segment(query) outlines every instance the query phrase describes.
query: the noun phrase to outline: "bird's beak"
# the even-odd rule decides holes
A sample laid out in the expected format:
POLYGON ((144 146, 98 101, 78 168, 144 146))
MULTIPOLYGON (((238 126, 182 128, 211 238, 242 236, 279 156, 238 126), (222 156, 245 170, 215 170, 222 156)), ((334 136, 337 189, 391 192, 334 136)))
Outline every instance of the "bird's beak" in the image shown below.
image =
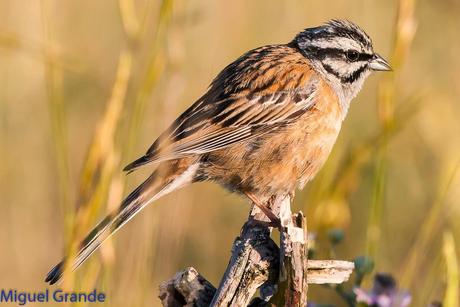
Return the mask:
POLYGON ((369 65, 370 68, 375 71, 391 71, 392 69, 388 62, 378 54, 374 54, 374 56, 371 61, 369 65))

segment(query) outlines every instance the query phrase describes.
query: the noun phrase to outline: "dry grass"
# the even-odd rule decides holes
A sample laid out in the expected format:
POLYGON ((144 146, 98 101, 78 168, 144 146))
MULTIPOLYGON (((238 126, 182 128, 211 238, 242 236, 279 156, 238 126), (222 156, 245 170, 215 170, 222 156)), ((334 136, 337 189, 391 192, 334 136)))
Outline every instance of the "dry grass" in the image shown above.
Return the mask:
MULTIPOLYGON (((326 7, 322 1, 233 1, 229 2, 169 0, 69 1, 44 0, 31 4, 20 1, 2 1, 0 6, 0 194, 2 231, 0 235, 0 288, 42 289, 44 275, 66 250, 75 250, 74 244, 105 212, 119 203, 121 198, 147 173, 126 177, 120 172, 123 164, 141 154, 167 125, 202 93, 218 70, 246 50, 264 44, 289 41, 298 30, 337 17, 355 21, 369 32, 379 53, 390 58, 395 72, 371 77, 353 105, 333 154, 322 172, 306 190, 298 193, 295 204, 308 213, 310 229, 317 230, 320 242, 331 228, 344 228, 346 240, 335 252, 343 260, 366 254, 376 259, 376 270, 391 272, 414 296, 414 306, 424 306, 432 300, 444 301, 445 306, 458 306, 458 269, 460 176, 458 169, 460 146, 460 86, 457 76, 460 66, 460 3, 456 1, 337 1, 326 7)), ((110 306, 158 306, 156 285, 187 265, 193 265, 215 284, 221 275, 229 257, 229 248, 248 211, 245 201, 211 184, 201 184, 176 193, 158 202, 135 219, 71 278, 67 278, 65 286, 77 289, 97 288, 107 292, 110 306)), ((312 287, 310 297, 319 302, 340 302, 321 289, 312 287)), ((318 256, 327 256, 319 249, 318 256)))

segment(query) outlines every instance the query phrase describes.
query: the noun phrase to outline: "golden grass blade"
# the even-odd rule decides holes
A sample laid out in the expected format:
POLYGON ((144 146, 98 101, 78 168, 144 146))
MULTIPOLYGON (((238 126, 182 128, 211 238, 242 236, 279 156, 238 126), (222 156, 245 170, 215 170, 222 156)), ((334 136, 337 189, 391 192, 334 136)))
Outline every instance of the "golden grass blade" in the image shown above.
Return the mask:
POLYGON ((130 52, 126 51, 122 51, 120 55, 116 77, 111 96, 107 103, 105 112, 97 127, 94 137, 88 149, 88 153, 85 161, 81 177, 79 189, 78 207, 71 243, 68 248, 67 255, 74 255, 78 250, 78 245, 81 240, 89 229, 90 225, 94 223, 99 211, 107 201, 108 194, 113 184, 114 173, 119 164, 119 154, 116 152, 114 143, 115 135, 118 124, 123 108, 126 93, 131 74, 132 62, 132 56, 130 52))
POLYGON ((416 30, 416 21, 415 14, 416 0, 400 0, 398 3, 398 14, 396 22, 395 39, 391 58, 390 62, 395 72, 385 75, 379 86, 378 112, 380 123, 382 127, 384 135, 384 140, 378 150, 375 168, 374 184, 368 224, 367 229, 367 242, 366 244, 367 254, 372 257, 377 257, 380 240, 381 221, 384 208, 384 196, 387 165, 387 156, 388 152, 387 145, 391 132, 395 123, 395 109, 397 85, 395 80, 398 71, 404 62, 410 49, 416 30))
POLYGON ((459 269, 458 259, 456 251, 454 236, 452 231, 445 231, 443 238, 443 252, 446 268, 446 277, 447 285, 443 302, 443 307, 458 307, 459 305, 460 286, 459 269))
POLYGON ((150 48, 151 52, 151 57, 148 64, 146 73, 141 83, 135 100, 129 127, 127 143, 125 147, 124 157, 131 157, 131 151, 136 143, 136 137, 139 133, 139 130, 143 119, 146 103, 151 94, 152 90, 165 68, 165 58, 163 48, 163 44, 165 37, 166 31, 171 21, 174 0, 163 0, 160 6, 160 10, 158 16, 158 20, 153 43, 150 48))
POLYGON ((440 228, 446 217, 445 213, 449 210, 445 208, 445 201, 449 191, 460 168, 460 159, 454 168, 447 177, 447 180, 445 184, 441 186, 437 197, 420 228, 420 230, 408 255, 402 267, 400 284, 406 289, 410 288, 421 268, 425 259, 426 252, 436 239, 440 233, 440 228))
MULTIPOLYGON (((45 76, 48 98, 48 107, 51 126, 52 137, 56 159, 58 178, 58 182, 60 194, 60 203, 64 212, 66 233, 68 238, 70 231, 73 220, 73 208, 71 202, 71 191, 68 148, 67 129, 67 123, 65 111, 63 88, 63 72, 61 68, 55 65, 54 53, 47 50, 45 52, 45 76)), ((41 21, 43 29, 43 35, 45 42, 45 46, 53 46, 53 41, 52 32, 49 26, 49 2, 42 0, 40 8, 41 10, 41 21)))
POLYGON ((130 39, 136 39, 139 34, 140 29, 140 25, 138 19, 135 9, 135 4, 133 0, 119 0, 119 11, 120 11, 124 29, 125 32, 130 39))

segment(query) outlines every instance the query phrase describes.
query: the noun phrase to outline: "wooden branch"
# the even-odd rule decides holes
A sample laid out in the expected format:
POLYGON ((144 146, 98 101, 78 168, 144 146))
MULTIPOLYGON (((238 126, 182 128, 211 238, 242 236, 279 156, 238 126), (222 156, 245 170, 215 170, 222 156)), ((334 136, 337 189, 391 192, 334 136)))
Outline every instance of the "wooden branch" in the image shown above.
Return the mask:
POLYGON ((205 307, 209 306, 215 293, 216 288, 203 277, 193 268, 191 267, 177 273, 171 280, 164 282, 160 285, 160 293, 159 297, 164 307, 165 306, 205 307))
MULTIPOLYGON (((260 212, 258 208, 254 206, 248 220, 243 227, 240 236, 236 238, 232 250, 232 255, 228 266, 210 306, 247 306, 257 289, 265 283, 269 283, 276 284, 278 277, 279 258, 278 255, 278 247, 270 237, 271 229, 268 225, 268 221, 265 215, 260 212)), ((276 206, 272 199, 273 208, 276 206)))
POLYGON ((308 265, 307 282, 310 284, 339 284, 347 281, 352 273, 354 268, 354 264, 353 262, 338 260, 308 260, 308 265))
POLYGON ((300 212, 292 216, 290 208, 290 195, 285 195, 263 200, 276 216, 280 217, 280 249, 270 237, 272 229, 266 216, 254 205, 248 219, 244 225, 239 236, 235 239, 232 249, 232 255, 224 275, 217 290, 193 268, 189 268, 176 274, 173 278, 160 286, 160 296, 163 306, 196 306, 200 307, 209 306, 265 306, 268 302, 277 306, 306 306, 308 285, 312 283, 341 283, 349 279, 355 264, 345 261, 319 260, 308 260, 307 224, 304 215, 300 212), (260 297, 251 300, 258 288, 260 292, 260 297))
POLYGON ((290 213, 290 203, 282 207, 282 212, 286 211, 286 219, 281 220, 282 226, 280 230, 281 242, 281 249, 280 253, 281 263, 281 268, 280 281, 286 281, 284 293, 284 298, 285 306, 306 306, 307 302, 307 293, 308 289, 307 276, 307 258, 308 254, 307 239, 307 229, 306 220, 302 212, 292 215, 290 213))
MULTIPOLYGON (((192 267, 191 267, 179 272, 170 280, 162 283, 160 287, 160 298, 163 306, 170 306, 179 307, 183 306, 190 307, 192 306, 201 307, 209 306, 216 292, 216 288, 210 283, 192 267)), ((309 284, 338 284, 347 281, 354 268, 354 264, 352 262, 336 260, 308 260, 307 280, 309 284)), ((267 301, 263 294, 261 299, 257 298, 250 303, 250 306, 257 306, 267 301)))

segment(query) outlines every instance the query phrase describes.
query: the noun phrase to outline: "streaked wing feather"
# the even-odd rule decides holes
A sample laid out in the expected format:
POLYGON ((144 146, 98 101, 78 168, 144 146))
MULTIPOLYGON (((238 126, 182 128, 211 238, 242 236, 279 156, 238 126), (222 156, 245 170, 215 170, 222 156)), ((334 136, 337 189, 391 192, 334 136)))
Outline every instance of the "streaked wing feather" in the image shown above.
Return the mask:
MULTIPOLYGON (((271 129, 264 129, 265 126, 272 127, 279 127, 286 124, 301 115, 311 106, 314 99, 312 95, 305 99, 295 104, 290 101, 289 94, 284 102, 277 104, 261 105, 251 108, 251 112, 242 112, 247 109, 241 108, 236 108, 231 112, 226 112, 227 116, 223 117, 219 123, 214 123, 211 127, 216 129, 208 134, 203 134, 195 138, 192 136, 182 140, 182 142, 170 144, 170 148, 163 148, 164 155, 159 155, 155 158, 162 161, 177 158, 192 154, 200 154, 221 149, 231 145, 260 135, 271 129), (229 126, 224 126, 231 118, 239 118, 229 126)), ((248 100, 247 104, 255 104, 248 100)))
POLYGON ((192 154, 200 154, 221 149, 236 143, 241 142, 282 127, 301 116, 314 104, 319 82, 306 63, 306 59, 293 49, 287 46, 268 46, 251 51, 224 69, 214 81, 206 94, 174 121, 170 128, 161 135, 149 149, 144 156, 125 167, 125 171, 131 171, 142 165, 152 162, 158 162, 182 157, 192 154), (264 71, 263 67, 271 68, 264 71))

